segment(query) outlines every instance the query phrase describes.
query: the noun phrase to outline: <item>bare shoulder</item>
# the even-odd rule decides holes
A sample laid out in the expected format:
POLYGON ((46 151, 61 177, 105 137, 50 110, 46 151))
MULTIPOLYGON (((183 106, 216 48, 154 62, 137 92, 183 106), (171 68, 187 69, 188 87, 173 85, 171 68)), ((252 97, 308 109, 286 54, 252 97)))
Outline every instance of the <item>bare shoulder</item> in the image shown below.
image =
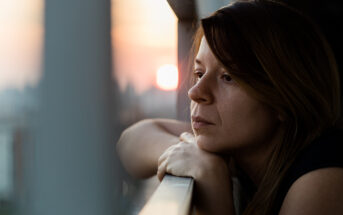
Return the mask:
POLYGON ((304 215, 310 214, 313 215, 326 214, 330 214, 334 215, 343 214, 343 168, 334 167, 330 168, 325 168, 312 171, 302 176, 293 183, 286 196, 283 203, 279 215, 286 215, 290 214, 295 215, 299 214, 304 215))

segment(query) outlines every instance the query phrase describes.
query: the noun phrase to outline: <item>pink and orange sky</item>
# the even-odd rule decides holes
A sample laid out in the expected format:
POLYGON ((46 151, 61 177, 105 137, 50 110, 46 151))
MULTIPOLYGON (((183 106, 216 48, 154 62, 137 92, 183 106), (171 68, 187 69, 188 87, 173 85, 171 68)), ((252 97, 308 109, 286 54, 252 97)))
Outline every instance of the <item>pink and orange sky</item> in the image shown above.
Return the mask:
MULTIPOLYGON (((132 84, 138 92, 142 92, 153 86, 155 82, 157 69, 164 64, 172 64, 176 65, 177 57, 177 20, 166 0, 112 0, 112 40, 114 48, 115 70, 115 75, 121 88, 124 89, 128 83, 132 84)), ((7 88, 16 88, 21 89, 28 85, 37 85, 41 76, 41 71, 43 40, 44 33, 43 24, 44 0, 0 0, 0 91, 7 88)))
POLYGON ((43 19, 42 21, 43 4, 43 0, 0 0, 0 64, 0 90, 7 88, 16 88, 21 89, 28 85, 36 85, 40 76, 41 59, 43 35, 43 19))
POLYGON ((165 64, 172 64, 176 65, 177 61, 177 19, 168 4, 166 0, 112 0, 113 26, 112 34, 115 48, 115 70, 117 79, 122 89, 130 82, 134 85, 138 92, 144 91, 154 85, 158 68, 165 64))

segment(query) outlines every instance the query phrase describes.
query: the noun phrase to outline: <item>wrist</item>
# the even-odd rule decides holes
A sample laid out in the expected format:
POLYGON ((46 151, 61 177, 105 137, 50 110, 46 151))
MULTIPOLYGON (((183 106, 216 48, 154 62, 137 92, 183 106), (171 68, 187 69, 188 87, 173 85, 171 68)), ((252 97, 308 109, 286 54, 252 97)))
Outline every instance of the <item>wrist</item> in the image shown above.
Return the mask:
POLYGON ((211 165, 208 165, 208 168, 199 174, 197 178, 195 178, 196 186, 196 192, 197 200, 195 204, 198 212, 202 212, 198 214, 218 214, 216 215, 225 214, 234 214, 232 183, 230 175, 229 169, 225 161, 222 159, 211 163, 211 165))
POLYGON ((230 174, 228 166, 224 159, 219 156, 215 155, 213 155, 208 160, 204 162, 203 167, 198 172, 198 173, 195 178, 196 181, 206 181, 213 180, 218 181, 218 180, 222 181, 223 180, 225 181, 230 180, 230 174))

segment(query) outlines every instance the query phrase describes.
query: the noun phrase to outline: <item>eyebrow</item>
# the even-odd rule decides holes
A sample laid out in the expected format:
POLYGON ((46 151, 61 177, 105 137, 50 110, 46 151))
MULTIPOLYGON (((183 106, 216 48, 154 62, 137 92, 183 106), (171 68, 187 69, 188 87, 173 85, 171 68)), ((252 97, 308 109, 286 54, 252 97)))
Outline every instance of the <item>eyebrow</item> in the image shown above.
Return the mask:
POLYGON ((199 59, 195 59, 195 63, 202 65, 202 63, 199 59))

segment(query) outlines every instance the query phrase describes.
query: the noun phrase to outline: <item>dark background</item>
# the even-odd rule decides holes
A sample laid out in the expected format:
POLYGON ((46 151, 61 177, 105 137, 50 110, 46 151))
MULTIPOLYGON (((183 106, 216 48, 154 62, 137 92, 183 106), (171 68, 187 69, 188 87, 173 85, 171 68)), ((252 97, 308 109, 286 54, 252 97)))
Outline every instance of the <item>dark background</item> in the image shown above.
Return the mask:
MULTIPOLYGON (((343 1, 339 0, 285 0, 281 1, 289 5, 302 11, 314 20, 321 29, 328 41, 335 55, 340 75, 341 87, 341 105, 343 99, 343 89, 342 85, 343 81, 342 77, 343 77, 343 41, 343 1)), ((343 105, 340 106, 343 113, 343 105)))

